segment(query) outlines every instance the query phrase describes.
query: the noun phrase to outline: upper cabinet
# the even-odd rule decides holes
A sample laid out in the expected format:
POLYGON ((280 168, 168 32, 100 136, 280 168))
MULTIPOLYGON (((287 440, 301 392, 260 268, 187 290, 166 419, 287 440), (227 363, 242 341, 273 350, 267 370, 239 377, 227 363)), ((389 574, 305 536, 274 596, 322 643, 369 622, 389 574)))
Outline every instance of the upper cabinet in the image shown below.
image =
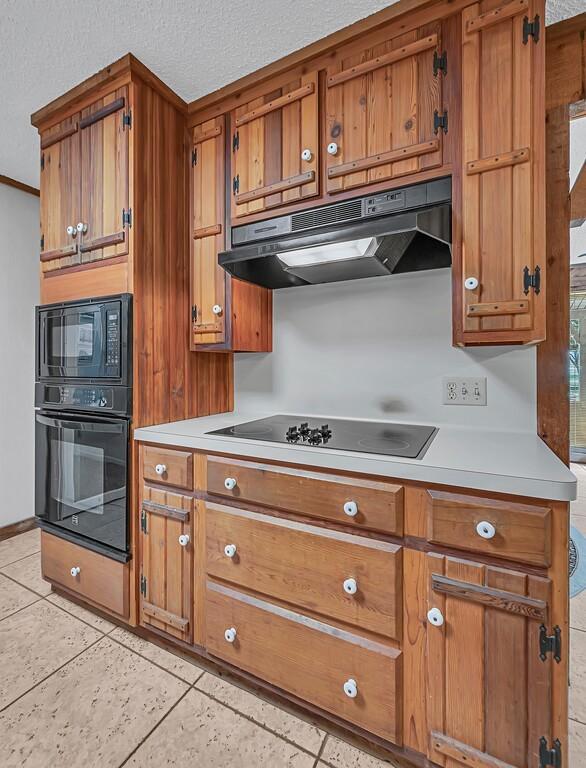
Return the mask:
POLYGON ((236 108, 231 114, 231 197, 232 201, 231 212, 233 219, 315 196, 319 193, 319 138, 318 75, 316 71, 295 78, 290 82, 236 108))
POLYGON ((129 141, 128 136, 131 120, 128 105, 128 87, 123 87, 87 107, 44 132, 41 137, 41 258, 43 272, 51 271, 128 253, 127 230, 131 223, 131 214, 129 202, 129 141))
POLYGON ((448 125, 442 99, 442 78, 447 68, 447 56, 443 53, 440 24, 435 23, 352 53, 339 56, 327 69, 326 87, 327 141, 327 169, 326 190, 330 193, 351 189, 437 167, 442 164, 442 139, 448 125))
POLYGON ((191 324, 190 345, 193 350, 206 348, 221 351, 270 351, 272 344, 272 295, 269 290, 230 277, 218 263, 218 254, 225 248, 225 160, 226 138, 225 121, 222 115, 194 127, 192 137, 190 198, 191 202, 190 265, 191 324))
POLYGON ((455 339, 456 344, 523 343, 542 340, 545 336, 545 241, 544 164, 545 118, 544 95, 544 8, 541 0, 515 0, 499 7, 477 3, 465 9, 462 15, 462 191, 461 209, 454 205, 456 218, 461 214, 462 261, 454 263, 455 339))

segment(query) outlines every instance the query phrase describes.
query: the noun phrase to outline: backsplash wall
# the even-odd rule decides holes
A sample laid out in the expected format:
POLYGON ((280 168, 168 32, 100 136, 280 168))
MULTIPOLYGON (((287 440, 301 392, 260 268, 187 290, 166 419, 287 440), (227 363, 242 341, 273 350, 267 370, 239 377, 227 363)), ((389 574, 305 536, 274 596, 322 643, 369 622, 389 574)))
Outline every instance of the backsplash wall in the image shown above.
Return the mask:
POLYGON ((534 347, 499 347, 456 349, 451 346, 451 269, 423 272, 274 291, 274 351, 269 354, 240 354, 235 356, 235 408, 243 412, 296 413, 417 422, 438 425, 447 424, 509 430, 536 430, 536 351, 534 347), (442 379, 444 375, 487 376, 487 407, 442 405, 442 379))

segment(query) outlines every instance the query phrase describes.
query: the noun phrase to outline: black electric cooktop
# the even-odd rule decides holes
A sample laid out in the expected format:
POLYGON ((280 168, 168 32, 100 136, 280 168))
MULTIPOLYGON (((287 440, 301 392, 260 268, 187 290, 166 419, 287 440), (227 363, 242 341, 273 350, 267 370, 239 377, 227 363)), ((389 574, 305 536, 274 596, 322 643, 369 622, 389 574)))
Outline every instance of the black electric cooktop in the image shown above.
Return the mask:
POLYGON ((437 432, 436 427, 368 421, 360 421, 284 415, 276 415, 267 418, 248 422, 212 431, 205 433, 244 439, 309 446, 410 458, 421 458, 437 432))

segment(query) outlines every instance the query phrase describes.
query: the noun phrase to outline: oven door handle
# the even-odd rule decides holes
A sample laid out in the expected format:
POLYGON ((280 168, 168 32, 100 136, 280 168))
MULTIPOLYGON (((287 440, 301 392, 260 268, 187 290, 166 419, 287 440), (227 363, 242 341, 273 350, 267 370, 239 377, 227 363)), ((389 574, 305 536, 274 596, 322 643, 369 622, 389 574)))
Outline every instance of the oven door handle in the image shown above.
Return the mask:
POLYGON ((87 431, 107 433, 116 433, 120 434, 124 432, 126 428, 126 422, 119 423, 96 421, 72 421, 59 418, 53 418, 38 414, 36 416, 37 422, 46 426, 81 431, 87 431))

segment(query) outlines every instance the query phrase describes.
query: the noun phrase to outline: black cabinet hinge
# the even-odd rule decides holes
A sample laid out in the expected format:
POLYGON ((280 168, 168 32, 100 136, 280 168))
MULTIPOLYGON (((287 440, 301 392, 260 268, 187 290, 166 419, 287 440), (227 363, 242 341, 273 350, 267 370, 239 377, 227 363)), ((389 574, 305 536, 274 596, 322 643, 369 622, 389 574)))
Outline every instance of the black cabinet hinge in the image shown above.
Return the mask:
POLYGON ((132 209, 123 209, 122 212, 122 225, 123 229, 126 226, 131 227, 132 225, 132 209))
POLYGON ((233 134, 232 143, 232 151, 234 152, 239 149, 239 132, 237 131, 233 134))
POLYGON ((192 150, 191 159, 191 164, 193 168, 197 163, 197 148, 195 148, 192 150))
POLYGON ((41 154, 40 165, 41 171, 43 171, 45 167, 45 158, 44 153, 41 154))
POLYGON ((195 324, 197 320, 197 307, 196 305, 192 305, 191 312, 191 320, 193 324, 195 324))
POLYGON ((561 630, 559 626, 555 626, 552 635, 547 635, 547 628, 543 623, 540 627, 539 643, 540 653, 540 658, 542 661, 546 661, 548 652, 549 654, 550 652, 557 663, 561 663, 561 630))
POLYGON ((147 514, 144 508, 141 512, 141 531, 146 534, 148 533, 147 524, 147 514))
POLYGON ((440 55, 438 55, 437 51, 434 51, 433 66, 433 73, 436 78, 441 71, 444 76, 447 75, 447 52, 445 51, 440 55))
POLYGON ((523 271, 523 280, 524 294, 528 295, 530 289, 533 289, 536 295, 540 293, 540 267, 536 265, 535 270, 532 274, 527 265, 523 271))
POLYGON ((145 576, 141 574, 140 581, 140 592, 145 598, 147 594, 147 580, 145 576))
POLYGON ((532 36, 535 43, 539 42, 540 30, 540 19, 539 15, 536 15, 531 23, 526 15, 524 18, 523 23, 523 45, 528 43, 529 36, 532 36))
POLYGON ((233 178, 233 182, 232 186, 233 190, 233 194, 237 194, 239 191, 239 174, 234 177, 233 178))
POLYGON ((548 741, 546 737, 541 737, 539 745, 539 768, 561 768, 562 764, 562 760, 561 743, 559 739, 554 740, 552 748, 548 747, 548 741))
POLYGON ((123 131, 127 126, 130 130, 132 126, 132 119, 131 110, 128 110, 128 112, 124 111, 122 117, 122 125, 123 131))
POLYGON ((446 110, 441 116, 437 110, 434 110, 434 133, 437 134, 440 129, 446 134, 448 130, 448 113, 446 110))
POLYGON ((44 234, 43 234, 40 239, 40 250, 43 251, 44 251, 44 244, 45 240, 44 239, 44 234))

